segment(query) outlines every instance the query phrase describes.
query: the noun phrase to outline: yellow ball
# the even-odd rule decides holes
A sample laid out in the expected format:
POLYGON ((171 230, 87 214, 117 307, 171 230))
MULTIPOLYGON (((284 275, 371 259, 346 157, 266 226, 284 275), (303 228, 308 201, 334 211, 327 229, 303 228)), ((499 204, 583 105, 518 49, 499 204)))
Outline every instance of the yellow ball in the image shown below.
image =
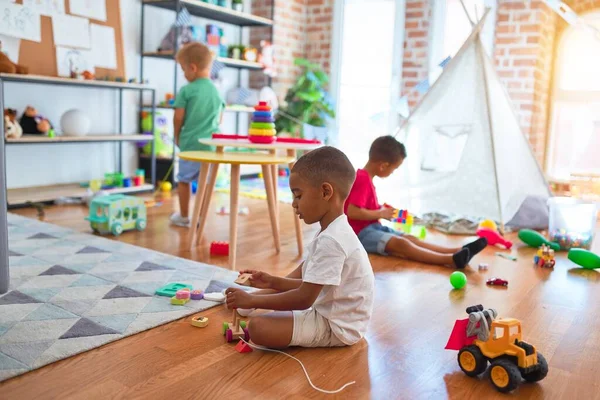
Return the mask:
POLYGON ((102 184, 100 180, 91 180, 89 184, 89 188, 94 192, 96 192, 100 190, 102 186, 102 184))
POLYGON ((479 225, 479 228, 489 229, 492 230, 497 231, 497 224, 492 220, 487 219, 482 221, 481 221, 479 225))
POLYGON ((172 184, 169 182, 162 182, 160 186, 160 188, 162 192, 170 192, 172 189, 172 184))

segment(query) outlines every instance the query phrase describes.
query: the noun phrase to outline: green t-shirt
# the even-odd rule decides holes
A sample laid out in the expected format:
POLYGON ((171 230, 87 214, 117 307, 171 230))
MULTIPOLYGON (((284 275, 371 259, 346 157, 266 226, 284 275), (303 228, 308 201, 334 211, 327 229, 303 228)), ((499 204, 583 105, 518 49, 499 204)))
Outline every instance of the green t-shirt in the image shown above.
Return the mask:
POLYGON ((210 79, 206 78, 200 78, 182 87, 175 99, 174 108, 185 108, 185 116, 179 139, 179 147, 181 151, 188 151, 211 150, 210 146, 203 145, 198 142, 199 139, 207 138, 211 138, 213 133, 218 132, 221 113, 225 105, 216 88, 210 79))

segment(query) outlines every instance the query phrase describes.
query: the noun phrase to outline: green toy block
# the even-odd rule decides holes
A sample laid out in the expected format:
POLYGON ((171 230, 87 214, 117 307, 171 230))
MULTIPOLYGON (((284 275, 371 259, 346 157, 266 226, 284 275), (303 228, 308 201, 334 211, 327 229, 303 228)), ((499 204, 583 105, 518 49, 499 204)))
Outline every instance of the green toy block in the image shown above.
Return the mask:
POLYGON ((154 293, 159 296, 171 297, 175 296, 176 292, 179 290, 186 288, 192 290, 192 286, 190 285, 185 284, 181 283, 170 283, 158 289, 158 290, 154 293))

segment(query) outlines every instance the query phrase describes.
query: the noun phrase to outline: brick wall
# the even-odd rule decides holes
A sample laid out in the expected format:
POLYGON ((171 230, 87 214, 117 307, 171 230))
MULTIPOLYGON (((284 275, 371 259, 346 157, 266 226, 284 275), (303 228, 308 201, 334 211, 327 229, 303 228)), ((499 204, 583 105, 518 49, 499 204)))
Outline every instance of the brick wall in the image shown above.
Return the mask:
POLYGON ((543 160, 545 149, 549 104, 550 85, 552 76, 553 54, 555 38, 556 14, 540 0, 533 0, 527 3, 520 0, 500 0, 498 4, 495 46, 495 59, 498 75, 507 89, 519 116, 521 128, 528 138, 536 156, 540 162, 543 160))
POLYGON ((334 0, 307 0, 307 10, 306 31, 307 29, 305 52, 305 57, 311 61, 322 65, 326 72, 330 74, 330 67, 331 49, 333 33, 333 20, 334 0))
POLYGON ((428 74, 428 43, 429 29, 432 11, 430 1, 426 0, 406 0, 405 32, 401 94, 403 95, 410 92, 409 103, 410 108, 414 107, 421 97, 419 93, 412 89, 416 84, 426 78, 428 74))

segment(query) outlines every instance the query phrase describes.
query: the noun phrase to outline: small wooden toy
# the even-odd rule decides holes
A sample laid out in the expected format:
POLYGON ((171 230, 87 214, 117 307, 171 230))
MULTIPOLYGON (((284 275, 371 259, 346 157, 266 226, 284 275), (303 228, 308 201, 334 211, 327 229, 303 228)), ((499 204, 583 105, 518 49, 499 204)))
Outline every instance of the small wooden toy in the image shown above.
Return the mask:
POLYGON ((131 196, 127 196, 120 194, 104 196, 94 198, 90 205, 89 217, 84 218, 90 222, 91 227, 94 232, 104 234, 111 233, 116 236, 120 235, 123 231, 135 229, 142 232, 146 227, 146 208, 144 200, 140 198, 131 196))
POLYGON ((225 256, 229 254, 229 243, 227 242, 212 242, 210 246, 210 254, 213 255, 218 255, 225 256))
POLYGON ((190 285, 185 284, 181 283, 170 283, 158 289, 155 293, 155 294, 159 296, 172 297, 176 295, 177 291, 182 289, 187 288, 192 291, 192 286, 190 285))
POLYGON ((543 244, 538 250, 534 258, 534 264, 540 267, 551 268, 555 267, 555 257, 554 250, 548 246, 543 244))
POLYGON ((192 300, 202 300, 204 297, 204 293, 200 290, 193 290, 190 296, 192 300))
POLYGON ((208 324, 208 317, 196 316, 191 319, 191 325, 202 328, 207 326, 208 324))
POLYGON ((184 305, 188 302, 190 301, 190 297, 186 298, 179 299, 175 296, 171 298, 171 304, 174 305, 184 305))
POLYGON ((240 274, 239 277, 233 282, 239 285, 246 286, 251 286, 250 279, 252 275, 253 274, 245 273, 244 274, 240 274))
POLYGON ((250 341, 250 336, 247 328, 246 327, 246 321, 240 320, 239 316, 236 310, 234 308, 232 313, 233 317, 233 322, 227 323, 229 322, 223 322, 223 335, 225 336, 228 343, 243 337, 245 341, 250 341))
POLYGON ((235 345, 235 350, 239 352, 240 353, 246 353, 251 352, 253 351, 252 347, 248 345, 248 344, 241 340, 240 340, 236 346, 235 345))

